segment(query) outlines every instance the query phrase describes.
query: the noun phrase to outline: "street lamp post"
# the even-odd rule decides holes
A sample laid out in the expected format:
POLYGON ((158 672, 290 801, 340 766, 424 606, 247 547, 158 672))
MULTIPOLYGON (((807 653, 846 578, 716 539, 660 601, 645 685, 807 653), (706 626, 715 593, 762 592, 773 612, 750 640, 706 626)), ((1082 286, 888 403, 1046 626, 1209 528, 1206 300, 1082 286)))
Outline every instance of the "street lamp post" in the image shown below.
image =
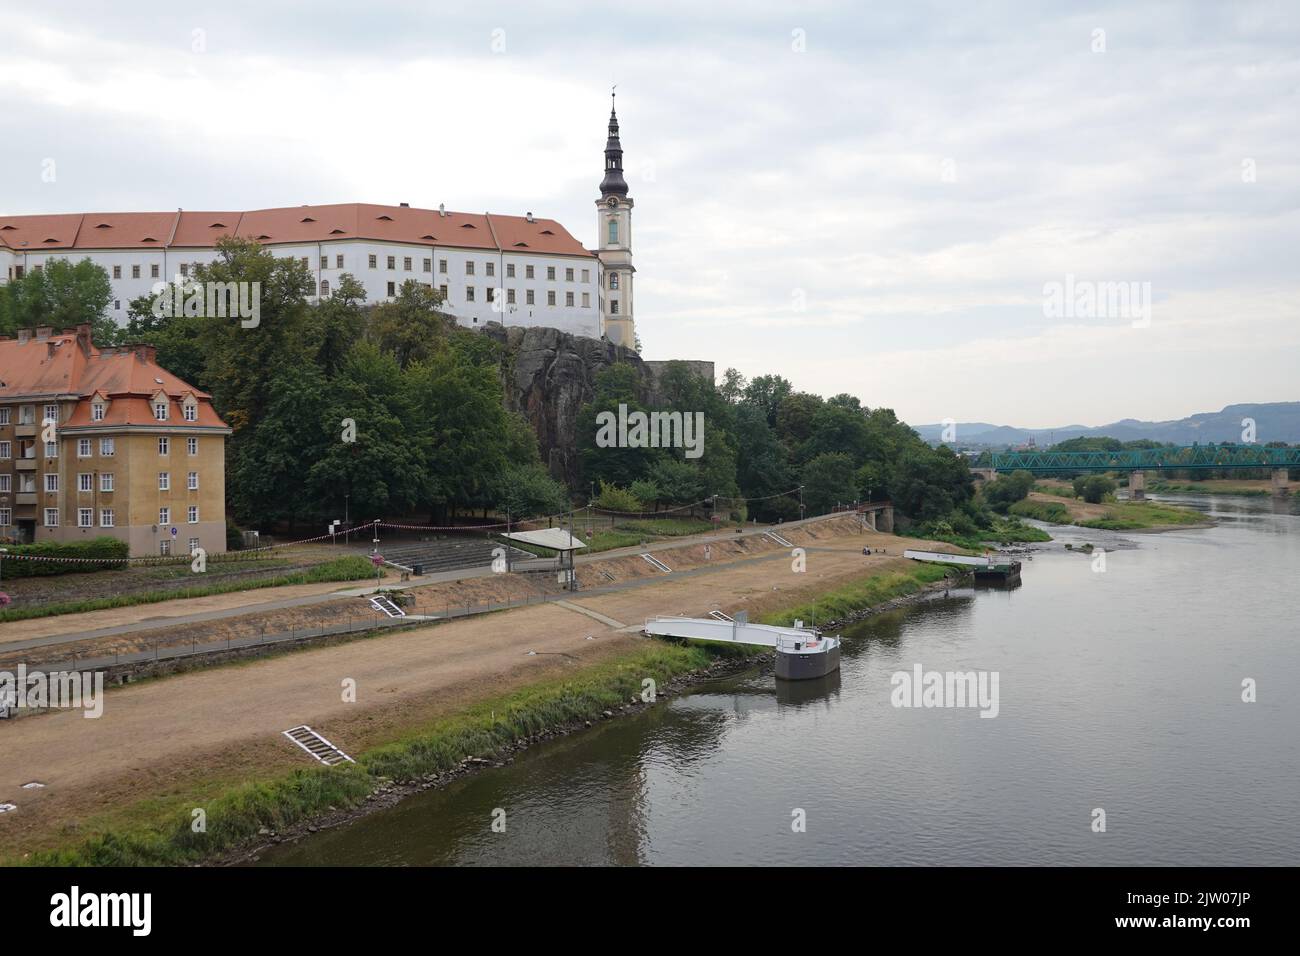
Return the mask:
POLYGON ((799 486, 800 502, 800 520, 803 520, 805 515, 804 514, 805 508, 804 504, 803 491, 804 490, 803 485, 799 486))

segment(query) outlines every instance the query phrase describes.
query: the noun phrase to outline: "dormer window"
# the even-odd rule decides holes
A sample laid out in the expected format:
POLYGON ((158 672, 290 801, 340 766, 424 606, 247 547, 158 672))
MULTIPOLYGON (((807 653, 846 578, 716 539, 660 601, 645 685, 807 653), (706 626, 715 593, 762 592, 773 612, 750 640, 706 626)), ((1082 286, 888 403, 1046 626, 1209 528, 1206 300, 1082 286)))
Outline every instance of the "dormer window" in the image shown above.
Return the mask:
POLYGON ((209 228, 226 228, 225 224, 220 222, 215 222, 210 224, 209 228))
POLYGON ((380 216, 376 217, 378 221, 389 221, 389 222, 393 221, 391 217, 385 214, 380 216))
POLYGON ((313 218, 309 217, 305 217, 299 221, 302 223, 313 223, 317 221, 313 218))
POLYGON ((104 420, 105 414, 105 405, 101 402, 93 402, 91 408, 92 416, 92 421, 98 422, 104 420))
MULTIPOLYGON (((197 405, 191 403, 184 406, 184 420, 188 422, 197 422, 197 405)), ((328 283, 321 283, 325 288, 323 294, 328 294, 328 283)))
POLYGON ((168 404, 164 401, 156 400, 154 404, 154 413, 156 421, 168 421, 168 404))

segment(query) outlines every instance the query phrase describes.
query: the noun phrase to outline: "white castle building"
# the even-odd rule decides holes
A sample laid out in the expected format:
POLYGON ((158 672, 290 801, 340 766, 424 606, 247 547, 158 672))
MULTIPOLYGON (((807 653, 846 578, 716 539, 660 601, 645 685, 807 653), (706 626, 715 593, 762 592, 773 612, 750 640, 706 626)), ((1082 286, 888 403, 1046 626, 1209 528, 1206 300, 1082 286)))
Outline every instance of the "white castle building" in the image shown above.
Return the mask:
POLYGON ((634 347, 631 202, 623 175, 618 120, 611 108, 597 216, 596 247, 587 249, 556 221, 532 216, 507 216, 356 203, 241 211, 178 211, 166 213, 85 213, 0 217, 0 284, 20 277, 54 259, 90 259, 108 272, 113 290, 110 315, 125 325, 129 301, 151 293, 157 283, 188 274, 195 264, 213 261, 218 238, 232 236, 257 240, 276 256, 299 258, 312 273, 317 298, 329 296, 345 272, 364 284, 369 302, 391 300, 406 280, 415 279, 441 291, 446 309, 463 326, 480 327, 491 320, 507 325, 549 327, 634 347))

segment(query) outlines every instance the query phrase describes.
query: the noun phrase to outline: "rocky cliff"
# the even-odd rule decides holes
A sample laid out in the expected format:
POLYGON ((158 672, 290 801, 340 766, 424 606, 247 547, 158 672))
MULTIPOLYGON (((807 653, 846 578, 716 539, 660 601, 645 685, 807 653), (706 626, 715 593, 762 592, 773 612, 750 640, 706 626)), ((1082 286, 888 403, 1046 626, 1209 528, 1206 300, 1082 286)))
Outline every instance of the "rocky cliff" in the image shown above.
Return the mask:
MULTIPOLYGON (((576 421, 582 406, 593 399, 596 375, 604 368, 622 361, 634 367, 642 387, 637 399, 653 407, 656 401, 656 385, 668 362, 644 362, 635 351, 606 341, 578 336, 551 328, 506 327, 490 321, 481 331, 504 347, 502 374, 507 407, 524 415, 536 430, 542 459, 554 478, 576 488, 581 476, 576 443, 576 421)), ((689 367, 713 381, 712 362, 688 362, 689 367)))
POLYGON ((574 335, 551 328, 504 327, 497 323, 488 323, 482 332, 506 347, 502 370, 507 407, 524 415, 535 428, 543 461, 556 479, 575 487, 581 475, 575 437, 576 421, 582 406, 593 398, 596 374, 620 360, 634 366, 648 390, 650 378, 639 355, 635 351, 604 341, 574 335))

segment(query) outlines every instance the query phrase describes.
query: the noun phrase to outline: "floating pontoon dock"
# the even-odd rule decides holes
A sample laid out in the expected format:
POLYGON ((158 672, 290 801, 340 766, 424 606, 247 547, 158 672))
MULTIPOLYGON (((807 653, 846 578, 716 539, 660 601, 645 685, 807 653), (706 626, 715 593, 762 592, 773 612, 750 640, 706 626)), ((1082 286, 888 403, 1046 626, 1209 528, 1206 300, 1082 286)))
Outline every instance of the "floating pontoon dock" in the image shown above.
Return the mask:
POLYGON ((976 581, 994 581, 1004 583, 1019 579, 1021 562, 1000 557, 959 555, 941 552, 908 549, 903 552, 904 557, 917 560, 972 568, 976 581))
POLYGON ((658 617, 646 622, 644 632, 649 635, 770 647, 777 651, 776 676, 783 679, 801 679, 821 677, 838 669, 840 661, 840 638, 822 636, 816 629, 802 627, 802 621, 796 621, 796 627, 785 627, 751 624, 740 613, 735 621, 714 618, 658 617))

